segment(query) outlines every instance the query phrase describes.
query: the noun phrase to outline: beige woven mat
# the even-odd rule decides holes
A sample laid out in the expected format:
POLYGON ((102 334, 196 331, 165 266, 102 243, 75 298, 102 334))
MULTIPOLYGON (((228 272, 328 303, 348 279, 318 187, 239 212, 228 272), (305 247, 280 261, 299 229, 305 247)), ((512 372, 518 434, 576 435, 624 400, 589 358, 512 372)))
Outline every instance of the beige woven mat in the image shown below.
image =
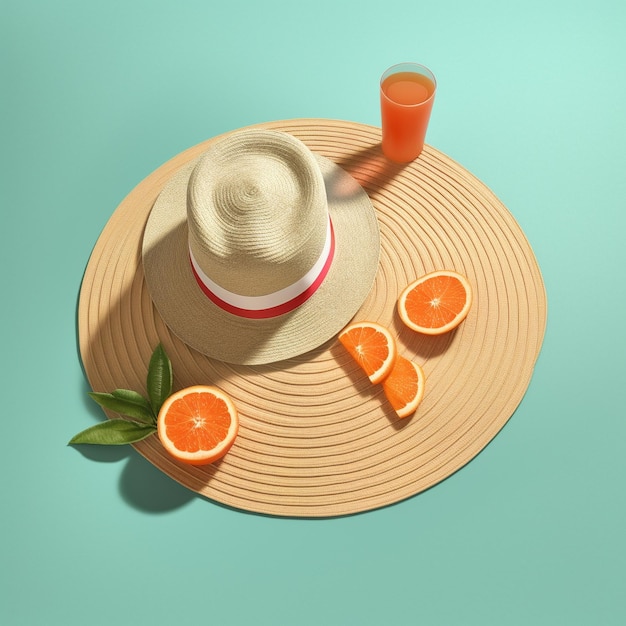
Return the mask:
POLYGON ((418 160, 407 166, 389 164, 380 152, 380 129, 351 122, 311 119, 276 122, 259 126, 287 131, 352 174, 369 194, 379 217, 382 241, 381 262, 374 289, 355 319, 369 319, 389 326, 398 338, 400 353, 422 364, 427 378, 426 396, 417 413, 410 419, 398 421, 379 388, 371 385, 334 340, 301 358, 266 366, 233 366, 211 360, 191 350, 170 333, 154 309, 144 281, 140 257, 143 228, 155 197, 174 171, 208 147, 209 140, 173 158, 141 182, 117 208, 97 242, 87 266, 81 290, 78 315, 80 350, 88 380, 95 391, 108 391, 122 387, 144 392, 147 365, 153 348, 161 340, 173 363, 176 388, 196 384, 215 384, 233 396, 241 414, 241 427, 237 442, 225 458, 210 467, 196 468, 179 465, 164 454, 155 435, 135 446, 155 466, 190 489, 227 505, 259 513, 303 517, 324 517, 359 512, 394 503, 429 488, 462 467, 487 445, 512 415, 528 387, 546 326, 546 297, 541 275, 530 245, 511 214, 485 185, 445 155, 428 146, 418 160), (395 301, 401 289, 416 276, 437 269, 454 269, 467 275, 475 288, 475 301, 467 319, 456 331, 440 337, 422 337, 402 327, 395 311, 395 301))

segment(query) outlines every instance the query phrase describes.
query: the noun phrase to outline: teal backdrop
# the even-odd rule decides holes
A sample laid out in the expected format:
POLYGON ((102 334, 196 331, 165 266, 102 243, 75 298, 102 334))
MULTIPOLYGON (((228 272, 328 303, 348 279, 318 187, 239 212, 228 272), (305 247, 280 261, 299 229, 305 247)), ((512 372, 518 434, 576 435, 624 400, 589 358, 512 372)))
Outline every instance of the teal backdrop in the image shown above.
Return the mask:
POLYGON ((38 626, 170 624, 529 626, 626 624, 626 411, 624 401, 626 296, 624 232, 626 228, 626 5, 620 0, 367 1, 180 0, 32 1, 0 0, 0 116, 1 408, 0 624, 38 626), (82 274, 100 231, 125 195, 154 169, 184 149, 223 132, 259 122, 316 116, 379 125, 378 80, 385 67, 407 59, 428 65, 438 77, 438 91, 427 141, 475 174, 500 197, 526 233, 542 269, 549 302, 548 330, 530 387, 513 418, 481 454, 444 482, 404 502, 368 513, 327 520, 282 519, 233 510, 193 494, 158 471, 130 447, 96 450, 67 447, 70 437, 103 417, 90 400, 77 349, 76 309, 82 274))

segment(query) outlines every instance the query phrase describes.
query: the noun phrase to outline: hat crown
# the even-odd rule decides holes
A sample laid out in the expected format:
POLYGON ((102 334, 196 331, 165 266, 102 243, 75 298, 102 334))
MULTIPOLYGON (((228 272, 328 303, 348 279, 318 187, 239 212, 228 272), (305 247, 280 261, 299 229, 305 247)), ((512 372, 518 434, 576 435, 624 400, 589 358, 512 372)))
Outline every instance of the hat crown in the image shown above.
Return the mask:
POLYGON ((234 134, 213 145, 198 162, 189 180, 187 196, 187 206, 190 250, 195 261, 207 277, 226 290, 244 296, 260 296, 281 290, 301 279, 316 262, 326 243, 328 223, 328 209, 323 177, 315 157, 302 142, 287 133, 256 129, 234 134))

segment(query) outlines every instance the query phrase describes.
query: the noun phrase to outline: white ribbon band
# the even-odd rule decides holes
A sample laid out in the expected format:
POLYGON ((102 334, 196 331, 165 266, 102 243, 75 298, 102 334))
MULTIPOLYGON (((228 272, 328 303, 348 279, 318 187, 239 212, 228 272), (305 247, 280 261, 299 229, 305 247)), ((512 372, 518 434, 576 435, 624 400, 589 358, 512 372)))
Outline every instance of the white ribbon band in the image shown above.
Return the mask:
POLYGON ((328 270, 327 266, 334 249, 334 243, 331 223, 329 218, 327 225, 326 239, 319 257, 312 267, 301 279, 286 287, 272 293, 256 296, 248 296, 235 293, 224 288, 216 283, 204 273, 193 256, 193 252, 189 248, 189 255, 196 277, 209 292, 225 303, 235 308, 250 311, 260 311, 282 306, 298 297, 312 287, 320 278, 321 274, 328 270))

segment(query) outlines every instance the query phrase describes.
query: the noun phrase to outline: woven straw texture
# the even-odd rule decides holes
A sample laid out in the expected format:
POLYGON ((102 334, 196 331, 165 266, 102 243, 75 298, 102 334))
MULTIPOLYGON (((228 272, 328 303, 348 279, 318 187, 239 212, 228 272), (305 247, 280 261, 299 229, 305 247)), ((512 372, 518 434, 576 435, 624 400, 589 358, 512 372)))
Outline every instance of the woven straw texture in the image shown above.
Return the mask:
POLYGON ((356 513, 395 503, 431 487, 461 468, 488 444, 511 417, 527 389, 542 342, 546 323, 546 297, 540 271, 526 238, 510 213, 486 186, 446 156, 428 146, 416 161, 408 165, 392 165, 380 153, 380 129, 350 122, 311 119, 276 122, 259 126, 291 132, 312 150, 338 163, 364 187, 376 209, 381 235, 381 261, 373 290, 355 318, 376 321, 391 328, 398 339, 400 353, 423 366, 426 376, 426 395, 416 414, 407 420, 397 419, 378 385, 373 387, 334 339, 308 354, 272 365, 236 366, 209 359, 173 337, 156 312, 146 288, 141 263, 141 241, 146 220, 157 195, 171 175, 205 150, 210 140, 179 154, 141 182, 118 207, 97 241, 84 275, 78 309, 79 343, 85 371, 93 389, 105 392, 124 386, 144 393, 147 367, 153 347, 161 340, 173 363, 176 388, 197 384, 215 384, 232 396, 240 412, 241 428, 232 450, 220 461, 205 468, 184 467, 167 456, 154 436, 136 445, 138 451, 169 476, 204 496, 230 506, 260 513, 298 517, 323 517, 356 513), (418 276, 436 269, 454 269, 468 276, 476 295, 468 318, 455 331, 439 337, 424 337, 402 327, 394 305, 402 287, 418 276))
POLYGON ((314 156, 288 134, 277 134, 256 130, 230 134, 204 156, 195 170, 187 193, 183 193, 189 207, 194 255, 201 267, 212 269, 211 274, 219 273, 219 283, 238 293, 253 296, 279 290, 299 280, 314 265, 326 238, 327 210, 323 177, 314 156), (294 207, 302 208, 294 219, 294 207))

